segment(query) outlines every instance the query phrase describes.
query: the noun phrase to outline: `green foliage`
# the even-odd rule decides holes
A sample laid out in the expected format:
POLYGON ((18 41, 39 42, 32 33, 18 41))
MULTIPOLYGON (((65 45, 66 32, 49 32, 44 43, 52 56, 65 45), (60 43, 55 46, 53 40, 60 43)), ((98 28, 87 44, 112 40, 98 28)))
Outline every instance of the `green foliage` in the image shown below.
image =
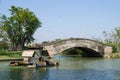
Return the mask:
POLYGON ((42 42, 42 44, 46 44, 50 42, 49 41, 46 41, 42 42))
POLYGON ((3 51, 5 52, 1 51, 0 52, 0 58, 20 58, 22 54, 22 52, 13 52, 3 51))
POLYGON ((104 44, 112 47, 112 53, 116 53, 117 51, 117 45, 112 43, 106 43, 104 44))
POLYGON ((105 38, 104 41, 105 44, 112 46, 113 52, 120 52, 120 27, 118 27, 113 30, 115 31, 111 31, 110 33, 104 31, 103 33, 105 38))
POLYGON ((1 35, 0 36, 5 40, 7 40, 11 42, 11 48, 14 50, 19 50, 23 49, 25 43, 29 43, 33 41, 34 40, 33 35, 36 30, 40 27, 41 27, 41 23, 38 19, 33 12, 29 11, 29 9, 24 9, 19 7, 11 6, 11 10, 10 8, 9 10, 11 14, 11 16, 9 17, 4 16, 6 15, 2 15, 1 19, 2 19, 1 23, 0 30, 1 35))
POLYGON ((3 41, 1 41, 0 44, 0 50, 4 50, 8 49, 8 43, 7 43, 3 41))
POLYGON ((115 39, 115 43, 117 47, 117 51, 120 52, 120 27, 116 28, 115 27, 115 32, 114 37, 115 39))
POLYGON ((113 53, 117 52, 117 46, 115 44, 111 45, 112 47, 112 51, 113 53))
POLYGON ((82 55, 83 53, 83 51, 79 49, 75 48, 72 48, 68 49, 62 52, 63 54, 68 55, 82 55))

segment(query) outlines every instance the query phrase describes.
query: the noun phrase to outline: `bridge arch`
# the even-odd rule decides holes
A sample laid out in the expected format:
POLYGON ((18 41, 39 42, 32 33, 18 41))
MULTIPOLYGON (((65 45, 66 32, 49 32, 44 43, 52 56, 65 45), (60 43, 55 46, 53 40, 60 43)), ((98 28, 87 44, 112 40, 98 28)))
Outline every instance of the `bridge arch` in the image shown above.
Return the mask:
MULTIPOLYGON (((67 50, 71 49, 70 53, 68 53, 72 55, 72 54, 75 54, 73 50, 81 50, 83 52, 80 54, 82 57, 102 57, 103 55, 101 55, 101 53, 97 52, 94 50, 86 47, 72 47, 68 49, 63 50, 61 53, 65 54, 66 52, 63 52, 67 50), (74 49, 72 50, 72 49, 74 49), (73 51, 73 52, 72 52, 73 51)), ((77 52, 76 53, 77 53, 77 52)))
POLYGON ((67 49, 75 47, 80 48, 83 50, 87 51, 91 51, 94 52, 95 55, 105 57, 109 55, 111 52, 112 54, 112 48, 109 46, 105 46, 105 45, 101 43, 90 39, 78 38, 71 38, 73 39, 60 40, 62 41, 47 44, 42 47, 47 50, 49 54, 49 56, 54 56, 54 54, 58 54, 67 49))

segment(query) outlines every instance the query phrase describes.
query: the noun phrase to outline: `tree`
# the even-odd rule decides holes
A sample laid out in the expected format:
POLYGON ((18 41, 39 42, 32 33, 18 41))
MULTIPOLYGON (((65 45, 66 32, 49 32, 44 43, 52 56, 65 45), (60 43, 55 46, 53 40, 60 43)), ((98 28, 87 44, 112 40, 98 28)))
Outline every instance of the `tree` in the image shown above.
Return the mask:
POLYGON ((115 43, 117 47, 117 51, 120 52, 120 27, 116 28, 115 27, 115 32, 114 37, 115 41, 113 42, 115 43))
MULTIPOLYGON (((110 33, 104 31, 103 33, 105 38, 104 42, 107 44, 112 45, 114 49, 118 51, 119 53, 120 51, 120 27, 118 27, 113 30, 115 31, 111 31, 110 33)), ((113 51, 114 51, 114 50, 113 49, 113 51)))
POLYGON ((6 17, 5 15, 2 15, 1 20, 2 18, 1 22, 0 31, 1 35, 0 36, 1 37, 5 40, 7 40, 11 43, 10 50, 14 51, 17 50, 23 50, 24 46, 25 43, 29 43, 33 41, 34 40, 33 35, 38 28, 41 27, 41 23, 34 13, 30 11, 28 10, 30 9, 24 9, 19 7, 11 6, 11 10, 10 8, 9 10, 11 14, 10 17, 6 17))

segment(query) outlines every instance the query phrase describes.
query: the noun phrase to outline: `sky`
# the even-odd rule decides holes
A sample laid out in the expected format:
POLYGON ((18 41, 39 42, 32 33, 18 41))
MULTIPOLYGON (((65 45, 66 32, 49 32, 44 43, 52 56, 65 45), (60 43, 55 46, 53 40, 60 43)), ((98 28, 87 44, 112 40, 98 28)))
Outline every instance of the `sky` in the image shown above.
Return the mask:
POLYGON ((108 32, 113 30, 117 27, 120 27, 120 0, 0 0, 0 13, 1 15, 4 14, 9 17, 10 16, 10 12, 8 10, 12 5, 18 7, 27 8, 35 14, 39 19, 42 23, 42 27, 38 28, 34 35, 35 41, 35 42, 40 43, 44 41, 51 41, 57 39, 65 39, 73 37, 76 38, 86 38, 90 39, 94 37, 95 38, 102 38, 103 36, 102 32, 104 31, 108 31, 108 32))

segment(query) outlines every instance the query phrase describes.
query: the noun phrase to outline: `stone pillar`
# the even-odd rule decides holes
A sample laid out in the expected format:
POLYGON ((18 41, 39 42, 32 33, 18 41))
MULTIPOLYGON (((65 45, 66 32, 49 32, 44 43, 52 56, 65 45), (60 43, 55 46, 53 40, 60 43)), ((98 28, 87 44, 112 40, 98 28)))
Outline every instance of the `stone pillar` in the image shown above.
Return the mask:
POLYGON ((109 58, 111 53, 112 53, 112 47, 108 46, 105 46, 104 49, 104 57, 109 58))
POLYGON ((44 46, 44 48, 48 51, 49 57, 54 57, 55 51, 53 45, 49 45, 51 46, 44 46))

